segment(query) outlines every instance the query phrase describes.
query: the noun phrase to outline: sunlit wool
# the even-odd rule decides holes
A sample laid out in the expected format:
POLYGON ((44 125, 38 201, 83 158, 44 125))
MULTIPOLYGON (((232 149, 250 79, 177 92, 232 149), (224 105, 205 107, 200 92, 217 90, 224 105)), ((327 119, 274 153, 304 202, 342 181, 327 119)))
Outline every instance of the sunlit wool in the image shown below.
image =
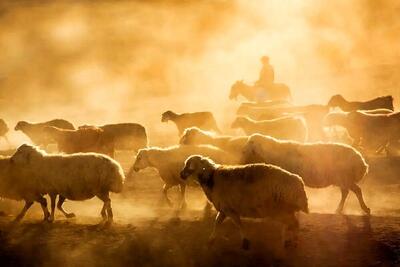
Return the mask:
POLYGON ((183 207, 186 205, 185 194, 186 183, 180 177, 180 172, 184 165, 185 160, 190 156, 196 154, 207 156, 220 163, 228 163, 232 164, 235 163, 235 159, 226 152, 218 148, 210 146, 204 145, 197 146, 193 145, 180 145, 166 148, 152 147, 139 150, 134 164, 129 172, 128 178, 132 173, 134 171, 138 171, 149 167, 153 167, 157 169, 161 178, 164 182, 163 193, 168 204, 172 205, 167 195, 167 192, 171 187, 179 185, 181 192, 181 206, 183 207))
MULTIPOLYGON (((104 202, 102 213, 103 218, 111 222, 113 217, 109 195, 110 192, 119 193, 122 191, 125 178, 122 168, 116 161, 104 155, 94 153, 60 154, 49 154, 33 146, 25 145, 19 147, 11 159, 19 170, 18 174, 20 175, 21 179, 25 179, 36 187, 36 191, 45 194, 50 194, 52 201, 55 201, 55 196, 60 195, 68 199, 75 200, 84 200, 92 198, 96 196, 104 202)), ((50 219, 54 219, 54 207, 50 219)))
MULTIPOLYGON (((262 218, 267 217, 271 217, 292 228, 298 228, 298 222, 295 216, 295 212, 300 211, 308 212, 308 202, 304 187, 303 180, 298 176, 280 168, 272 165, 262 164, 254 164, 230 166, 215 164, 211 159, 201 156, 196 155, 191 157, 185 162, 185 166, 181 173, 182 179, 186 179, 193 174, 200 184, 209 201, 212 202, 215 208, 218 211, 215 228, 222 222, 226 216, 231 217, 240 228, 243 240, 243 245, 248 247, 248 241, 241 227, 240 217, 262 218)), ((215 238, 215 229, 210 238, 215 238)))
POLYGON ((310 143, 304 144, 292 141, 282 141, 271 137, 254 134, 249 139, 243 150, 243 163, 254 163, 261 162, 278 166, 293 173, 300 175, 303 179, 306 186, 314 188, 323 188, 332 185, 339 186, 343 195, 336 212, 342 212, 349 190, 353 191, 356 195, 364 212, 369 214, 370 210, 365 204, 363 199, 361 190, 357 183, 367 174, 368 166, 361 154, 353 148, 344 144, 326 143, 310 143))

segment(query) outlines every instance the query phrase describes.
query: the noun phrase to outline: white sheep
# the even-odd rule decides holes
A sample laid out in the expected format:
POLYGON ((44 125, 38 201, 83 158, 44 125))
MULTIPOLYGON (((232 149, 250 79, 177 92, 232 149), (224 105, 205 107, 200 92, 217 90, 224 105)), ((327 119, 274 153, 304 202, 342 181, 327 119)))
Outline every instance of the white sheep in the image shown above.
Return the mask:
POLYGON ((214 131, 219 133, 221 132, 218 127, 215 118, 211 112, 200 112, 186 113, 178 114, 172 111, 167 111, 162 114, 161 122, 167 122, 170 120, 174 122, 179 132, 180 136, 186 128, 195 127, 205 130, 209 130, 214 131))
POLYGON ((23 176, 21 172, 22 170, 16 167, 11 160, 11 157, 6 157, 0 156, 0 197, 15 200, 17 201, 24 200, 25 204, 23 208, 20 213, 16 216, 15 221, 20 221, 25 215, 28 210, 32 205, 36 201, 41 204, 42 209, 44 214, 44 220, 48 219, 50 214, 47 208, 47 200, 42 196, 46 193, 41 191, 37 183, 23 176))
POLYGON ((338 214, 342 212, 345 201, 350 190, 355 193, 364 212, 370 215, 370 210, 365 204, 360 187, 356 184, 368 173, 368 166, 361 154, 350 146, 342 144, 328 143, 311 143, 303 144, 291 141, 283 141, 270 137, 257 134, 253 134, 249 139, 243 150, 243 156, 242 163, 257 163, 259 162, 276 165, 290 172, 300 175, 303 179, 306 186, 314 188, 323 188, 331 185, 340 186, 342 197, 337 209, 338 214))
POLYGON ((237 117, 230 127, 235 128, 240 128, 244 131, 246 135, 250 135, 256 133, 267 135, 277 138, 287 140, 293 140, 303 142, 307 139, 307 128, 304 119, 297 117, 282 117, 277 119, 258 121, 256 121, 246 117, 237 117))
POLYGON ((139 150, 134 163, 132 167, 129 171, 128 178, 132 175, 133 171, 137 172, 143 169, 150 167, 156 168, 164 184, 162 192, 165 199, 168 205, 172 207, 172 204, 168 197, 167 193, 170 188, 174 186, 180 186, 181 198, 180 208, 185 208, 186 206, 185 194, 186 184, 180 177, 180 172, 183 167, 185 161, 190 155, 197 154, 208 156, 218 162, 225 163, 234 163, 235 161, 229 154, 215 147, 209 146, 203 146, 184 145, 182 146, 174 146, 166 148, 152 147, 139 150))
POLYGON ((215 239, 218 226, 223 222, 226 217, 230 217, 239 228, 242 239, 242 244, 244 249, 248 249, 250 243, 242 226, 241 217, 261 218, 270 217, 279 221, 288 226, 290 230, 294 230, 298 228, 298 222, 294 212, 303 211, 308 213, 308 202, 302 179, 298 176, 280 168, 272 165, 262 164, 254 164, 230 166, 215 164, 211 159, 198 155, 194 155, 187 159, 184 167, 181 173, 181 178, 185 180, 192 175, 196 177, 209 201, 212 202, 215 208, 218 212, 215 221, 214 229, 210 237, 211 242, 215 239))
POLYGON ((38 191, 42 194, 49 194, 51 198, 51 213, 49 219, 50 221, 54 220, 55 199, 57 195, 61 196, 58 203, 58 207, 68 218, 68 214, 62 209, 62 203, 65 199, 76 200, 84 200, 92 198, 96 196, 104 202, 101 214, 103 218, 107 223, 111 223, 113 219, 113 215, 111 205, 110 192, 118 193, 122 191, 125 177, 121 166, 114 160, 104 155, 94 153, 60 154, 49 154, 33 146, 25 144, 19 147, 16 152, 10 159, 19 170, 18 174, 25 179, 36 185, 38 191))

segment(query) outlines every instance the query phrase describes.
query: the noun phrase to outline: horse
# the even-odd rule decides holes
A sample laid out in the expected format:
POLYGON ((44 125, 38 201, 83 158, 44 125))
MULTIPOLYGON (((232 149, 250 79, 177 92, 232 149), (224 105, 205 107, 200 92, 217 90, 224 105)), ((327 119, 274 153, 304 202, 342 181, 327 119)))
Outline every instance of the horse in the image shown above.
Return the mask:
POLYGON ((261 102, 269 100, 283 100, 292 101, 292 98, 290 90, 288 86, 282 83, 274 83, 271 88, 264 88, 259 86, 249 85, 245 84, 242 79, 241 81, 237 81, 232 85, 229 98, 232 99, 237 99, 238 96, 241 95, 249 101, 256 102, 261 102))

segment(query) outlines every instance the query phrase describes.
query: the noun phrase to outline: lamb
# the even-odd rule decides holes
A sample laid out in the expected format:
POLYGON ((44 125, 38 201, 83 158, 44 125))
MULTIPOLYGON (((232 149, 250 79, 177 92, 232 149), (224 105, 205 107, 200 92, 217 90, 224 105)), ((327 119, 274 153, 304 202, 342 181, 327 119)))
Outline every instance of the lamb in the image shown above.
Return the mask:
POLYGON ((44 131, 45 126, 52 126, 57 127, 61 129, 68 129, 72 130, 75 129, 72 123, 62 119, 55 119, 53 120, 41 123, 31 123, 24 121, 19 121, 15 127, 15 131, 19 130, 29 137, 34 144, 39 146, 43 146, 45 148, 50 144, 55 143, 44 131))
POLYGON ((256 121, 246 117, 237 117, 235 121, 231 125, 232 128, 242 128, 246 135, 250 135, 256 133, 268 135, 276 138, 289 140, 293 140, 303 142, 307 139, 307 129, 305 123, 303 119, 298 117, 284 117, 276 119, 270 120, 256 121))
POLYGON ((24 200, 25 204, 23 208, 19 214, 15 218, 15 222, 22 220, 28 210, 33 204, 35 201, 41 204, 42 209, 44 214, 44 220, 48 219, 50 215, 47 206, 47 200, 43 197, 44 193, 40 191, 39 185, 33 181, 22 176, 22 170, 15 167, 12 161, 10 156, 6 157, 0 156, 0 197, 15 200, 17 201, 24 200))
POLYGON ((16 152, 11 158, 14 166, 20 170, 19 175, 24 179, 37 187, 36 190, 42 194, 49 194, 51 199, 51 213, 49 217, 50 222, 54 220, 55 199, 57 195, 61 195, 57 207, 68 217, 73 214, 67 214, 62 208, 63 201, 66 199, 75 200, 83 200, 90 199, 96 196, 104 202, 101 212, 103 219, 108 223, 113 222, 113 216, 109 194, 110 192, 119 193, 122 191, 125 178, 122 168, 117 162, 107 156, 94 153, 60 154, 48 154, 44 151, 33 146, 24 144, 18 148, 16 152))
POLYGON ((325 126, 331 126, 338 125, 344 127, 353 140, 353 147, 362 147, 370 151, 380 152, 384 148, 391 142, 397 142, 400 138, 400 113, 378 114, 371 114, 360 111, 353 111, 348 113, 338 112, 333 112, 327 115, 324 121, 325 126))
POLYGON ((6 123, 3 119, 0 119, 0 137, 1 137, 6 141, 9 146, 10 146, 10 142, 7 136, 7 134, 9 130, 9 129, 6 123))
POLYGON ((370 110, 383 108, 386 109, 394 110, 393 102, 393 98, 391 95, 378 97, 374 99, 367 101, 363 102, 357 101, 347 101, 341 94, 332 96, 328 103, 328 106, 333 107, 331 108, 337 107, 341 108, 343 111, 347 112, 359 110, 370 110))
POLYGON ((172 204, 168 197, 167 193, 170 188, 178 185, 180 186, 181 198, 180 206, 183 210, 186 206, 185 193, 186 183, 180 179, 180 172, 183 167, 185 161, 190 155, 197 154, 208 156, 218 162, 225 163, 234 163, 234 159, 227 153, 217 148, 210 146, 199 146, 186 145, 182 146, 174 146, 166 148, 151 147, 139 150, 134 163, 127 176, 130 177, 133 173, 133 171, 137 172, 148 167, 153 167, 157 169, 162 180, 163 180, 164 184, 162 192, 165 199, 168 205, 172 207, 172 204))
POLYGON ((253 164, 233 166, 229 166, 216 164, 210 159, 197 155, 188 158, 181 173, 181 178, 185 180, 192 175, 196 177, 209 201, 213 204, 218 213, 216 217, 213 231, 210 237, 210 242, 214 241, 216 236, 216 232, 226 217, 230 217, 239 228, 242 239, 242 246, 245 250, 249 248, 250 243, 246 235, 241 222, 241 217, 261 218, 270 217, 281 222, 291 230, 295 230, 299 224, 294 212, 303 211, 308 214, 308 202, 303 181, 298 175, 289 172, 273 165, 261 164, 253 164))
POLYGON ((249 139, 243 150, 243 156, 242 163, 264 163, 276 165, 290 172, 297 174, 302 177, 306 186, 314 188, 323 188, 331 185, 340 186, 342 197, 337 209, 338 214, 342 212, 349 190, 353 191, 356 195, 362 209, 365 213, 370 214, 370 210, 364 202, 361 189, 357 184, 368 172, 368 166, 361 154, 356 150, 349 146, 343 144, 329 143, 313 143, 303 144, 291 141, 281 141, 271 137, 263 136, 259 134, 253 134, 249 139))
POLYGON ((211 132, 204 131, 196 127, 193 127, 186 129, 180 139, 180 145, 211 145, 219 148, 230 153, 239 160, 241 155, 242 148, 246 144, 248 137, 246 136, 216 136, 211 132))
POLYGON ((44 132, 56 141, 58 146, 59 151, 67 153, 90 152, 95 152, 104 154, 114 157, 114 138, 109 133, 105 133, 102 129, 95 127, 89 127, 81 128, 77 130, 72 130, 60 129, 56 127, 46 126, 44 132))
POLYGON ((197 127, 204 130, 208 130, 215 131, 219 133, 221 132, 218 127, 215 118, 211 112, 202 112, 186 113, 178 114, 171 111, 167 111, 162 114, 161 122, 167 122, 170 120, 175 123, 180 135, 182 135, 183 131, 187 128, 193 127, 197 127))
MULTIPOLYGON (((108 124, 97 127, 104 131, 105 134, 113 137, 115 141, 115 149, 125 150, 129 150, 138 151, 139 149, 147 147, 148 143, 147 136, 145 128, 141 125, 136 123, 120 123, 116 124, 108 124)), ((96 126, 84 125, 77 128, 82 129, 96 126)))

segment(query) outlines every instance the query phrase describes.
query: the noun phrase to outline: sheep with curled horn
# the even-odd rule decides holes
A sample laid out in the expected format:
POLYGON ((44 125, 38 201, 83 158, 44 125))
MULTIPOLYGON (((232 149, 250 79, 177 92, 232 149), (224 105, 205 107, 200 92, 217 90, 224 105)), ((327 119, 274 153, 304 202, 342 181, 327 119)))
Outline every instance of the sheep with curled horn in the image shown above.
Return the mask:
POLYGON ((400 140, 400 113, 381 113, 372 113, 360 111, 353 111, 348 113, 340 112, 333 112, 327 115, 324 120, 324 124, 327 126, 340 126, 346 129, 349 135, 353 140, 353 146, 357 148, 361 148, 367 151, 372 151, 378 153, 387 147, 390 143, 394 143, 400 140))
POLYGON ((62 119, 55 119, 40 123, 32 123, 25 121, 19 121, 15 127, 15 131, 22 131, 25 135, 29 137, 34 144, 38 146, 42 146, 45 150, 49 144, 55 143, 54 141, 44 130, 46 126, 51 126, 56 127, 62 129, 73 130, 75 129, 74 125, 66 120, 62 119))
POLYGON ((18 148, 16 152, 11 158, 15 168, 19 170, 17 174, 34 188, 31 193, 49 194, 51 199, 51 213, 48 219, 54 221, 55 201, 58 194, 60 197, 57 206, 64 214, 67 217, 75 216, 64 211, 62 205, 65 199, 74 200, 83 200, 90 199, 96 196, 103 201, 103 206, 101 213, 103 220, 111 224, 113 220, 113 214, 111 206, 110 192, 119 193, 122 191, 125 178, 122 168, 117 162, 107 156, 95 153, 57 154, 49 154, 33 146, 24 144, 18 148))
POLYGON ((207 156, 220 163, 228 163, 232 164, 238 161, 228 153, 216 147, 205 145, 181 145, 164 148, 152 147, 139 150, 134 163, 128 173, 127 177, 130 178, 133 174, 133 172, 138 172, 143 169, 150 167, 156 168, 161 178, 164 183, 162 191, 162 195, 168 205, 173 206, 168 196, 168 190, 175 186, 179 186, 181 194, 180 207, 183 210, 186 206, 185 192, 186 190, 186 183, 180 177, 180 172, 183 167, 185 161, 190 155, 197 154, 207 156))
POLYGON ((254 164, 230 166, 216 164, 210 159, 199 155, 195 155, 188 158, 181 173, 181 178, 185 180, 192 175, 196 177, 209 201, 213 204, 218 213, 215 220, 214 229, 210 237, 210 242, 214 241, 218 228, 226 217, 230 217, 239 228, 242 239, 242 247, 247 250, 250 244, 241 222, 241 217, 260 218, 269 217, 279 221, 291 230, 295 230, 300 226, 294 213, 301 211, 308 213, 308 202, 302 179, 298 176, 280 168, 272 165, 262 164, 254 164))
POLYGON ((363 157, 358 151, 348 145, 333 143, 308 143, 304 144, 292 141, 285 141, 258 134, 253 134, 249 139, 243 150, 243 154, 242 163, 262 163, 273 164, 291 172, 300 175, 304 181, 305 185, 312 188, 324 188, 332 185, 340 187, 342 196, 336 212, 341 213, 343 209, 345 201, 350 190, 354 192, 362 209, 366 214, 370 214, 370 210, 366 205, 363 198, 361 188, 356 184, 364 178, 368 171, 368 166, 363 157))
POLYGON ((256 121, 246 117, 237 117, 234 121, 231 126, 233 128, 240 128, 244 131, 246 135, 250 135, 256 133, 267 135, 277 138, 287 140, 293 140, 303 142, 307 140, 307 128, 304 119, 300 117, 282 117, 277 119, 258 121, 256 121))
POLYGON ((221 133, 217 125, 214 115, 210 112, 200 112, 184 113, 178 114, 172 111, 168 110, 162 114, 161 122, 165 122, 172 121, 174 122, 178 130, 180 136, 186 128, 195 127, 205 130, 214 131, 218 133, 221 133))
POLYGON ((360 101, 347 101, 342 95, 338 94, 331 97, 328 103, 328 106, 333 108, 338 107, 344 111, 347 112, 359 110, 371 110, 384 108, 385 109, 394 110, 393 102, 393 98, 391 95, 378 97, 371 100, 365 101, 364 102, 360 101))

